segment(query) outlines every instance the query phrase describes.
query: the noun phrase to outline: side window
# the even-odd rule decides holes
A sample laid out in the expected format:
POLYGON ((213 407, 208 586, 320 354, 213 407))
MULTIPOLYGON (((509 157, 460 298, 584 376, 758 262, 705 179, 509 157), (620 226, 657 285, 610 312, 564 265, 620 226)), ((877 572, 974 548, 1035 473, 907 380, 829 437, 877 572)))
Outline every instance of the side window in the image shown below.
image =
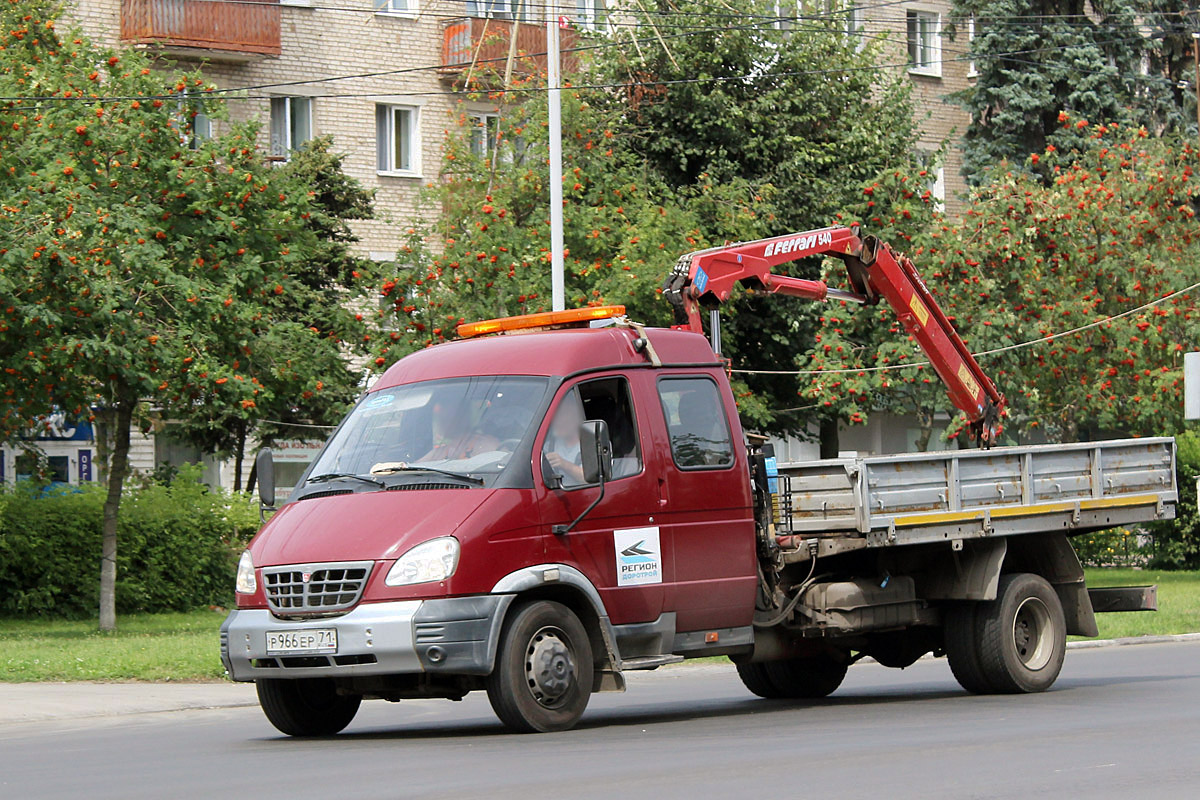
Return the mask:
POLYGON ((613 481, 637 474, 643 469, 635 415, 628 384, 624 378, 615 377, 587 381, 571 389, 560 404, 552 420, 543 448, 544 459, 561 479, 563 488, 574 488, 584 485, 578 433, 580 423, 585 420, 602 420, 606 422, 613 448, 613 481))
POLYGON ((731 435, 717 386, 712 380, 705 378, 667 378, 659 381, 658 387, 671 443, 672 452, 676 465, 684 469, 727 467, 733 463, 733 449, 731 435))

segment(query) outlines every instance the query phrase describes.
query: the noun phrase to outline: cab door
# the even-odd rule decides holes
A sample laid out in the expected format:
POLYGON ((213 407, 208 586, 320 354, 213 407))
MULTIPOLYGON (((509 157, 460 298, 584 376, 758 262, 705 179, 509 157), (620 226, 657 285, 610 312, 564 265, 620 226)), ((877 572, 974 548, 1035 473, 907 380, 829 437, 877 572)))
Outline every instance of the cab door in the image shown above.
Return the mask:
POLYGON ((664 609, 664 582, 669 568, 664 551, 666 542, 658 526, 659 495, 657 478, 646 470, 641 431, 645 429, 644 409, 636 408, 627 377, 619 374, 592 376, 562 385, 535 443, 535 481, 546 539, 546 561, 571 565, 582 571, 598 589, 613 624, 655 621, 664 609), (578 452, 577 429, 582 420, 605 420, 612 441, 614 460, 612 479, 605 484, 603 498, 569 533, 551 534, 553 526, 575 521, 600 495, 600 486, 583 483, 578 452))
POLYGON ((659 516, 666 539, 671 542, 673 571, 668 610, 676 611, 678 632, 744 627, 751 624, 757 583, 756 538, 746 450, 742 444, 733 398, 727 384, 710 374, 679 374, 657 375, 655 389, 660 419, 668 438, 660 463, 662 506, 659 516))

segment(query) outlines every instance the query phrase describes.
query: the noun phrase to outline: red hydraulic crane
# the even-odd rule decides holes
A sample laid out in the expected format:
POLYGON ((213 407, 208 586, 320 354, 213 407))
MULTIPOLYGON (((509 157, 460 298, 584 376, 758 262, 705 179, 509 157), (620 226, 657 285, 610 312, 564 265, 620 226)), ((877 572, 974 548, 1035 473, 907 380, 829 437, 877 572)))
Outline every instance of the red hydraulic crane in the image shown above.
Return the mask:
POLYGON ((914 337, 947 388, 950 400, 969 417, 973 431, 985 447, 995 439, 1005 399, 976 361, 916 271, 912 261, 872 235, 861 236, 858 228, 830 227, 694 252, 681 258, 663 286, 663 294, 675 308, 677 328, 703 333, 700 307, 713 308, 728 299, 735 283, 755 290, 819 301, 829 299, 872 305, 885 298, 909 334, 914 337), (851 291, 830 288, 825 282, 774 274, 773 267, 817 254, 840 258, 848 268, 851 291))

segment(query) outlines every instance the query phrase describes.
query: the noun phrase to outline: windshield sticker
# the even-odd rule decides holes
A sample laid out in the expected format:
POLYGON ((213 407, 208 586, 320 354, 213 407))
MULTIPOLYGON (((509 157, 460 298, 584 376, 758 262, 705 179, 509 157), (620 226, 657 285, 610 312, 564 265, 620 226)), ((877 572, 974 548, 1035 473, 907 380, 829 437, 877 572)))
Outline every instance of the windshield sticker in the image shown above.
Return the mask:
POLYGON ((390 394, 378 395, 369 398, 364 404, 364 408, 370 410, 385 407, 391 405, 395 400, 395 396, 390 394))
POLYGON ((656 584, 662 583, 662 562, 658 526, 627 529, 614 530, 615 555, 618 586, 630 586, 656 584))

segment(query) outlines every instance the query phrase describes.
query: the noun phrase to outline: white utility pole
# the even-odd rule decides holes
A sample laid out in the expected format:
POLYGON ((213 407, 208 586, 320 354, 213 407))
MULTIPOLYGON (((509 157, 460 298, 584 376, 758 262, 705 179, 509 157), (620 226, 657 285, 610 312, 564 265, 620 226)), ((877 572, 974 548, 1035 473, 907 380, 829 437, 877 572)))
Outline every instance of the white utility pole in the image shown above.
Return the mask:
POLYGON ((1200 352, 1186 352, 1183 357, 1184 375, 1184 417, 1187 421, 1200 419, 1200 352))
POLYGON ((547 9, 546 31, 548 64, 549 159, 550 175, 551 264, 552 268, 552 311, 565 310, 562 165, 561 110, 559 23, 552 4, 547 9))

